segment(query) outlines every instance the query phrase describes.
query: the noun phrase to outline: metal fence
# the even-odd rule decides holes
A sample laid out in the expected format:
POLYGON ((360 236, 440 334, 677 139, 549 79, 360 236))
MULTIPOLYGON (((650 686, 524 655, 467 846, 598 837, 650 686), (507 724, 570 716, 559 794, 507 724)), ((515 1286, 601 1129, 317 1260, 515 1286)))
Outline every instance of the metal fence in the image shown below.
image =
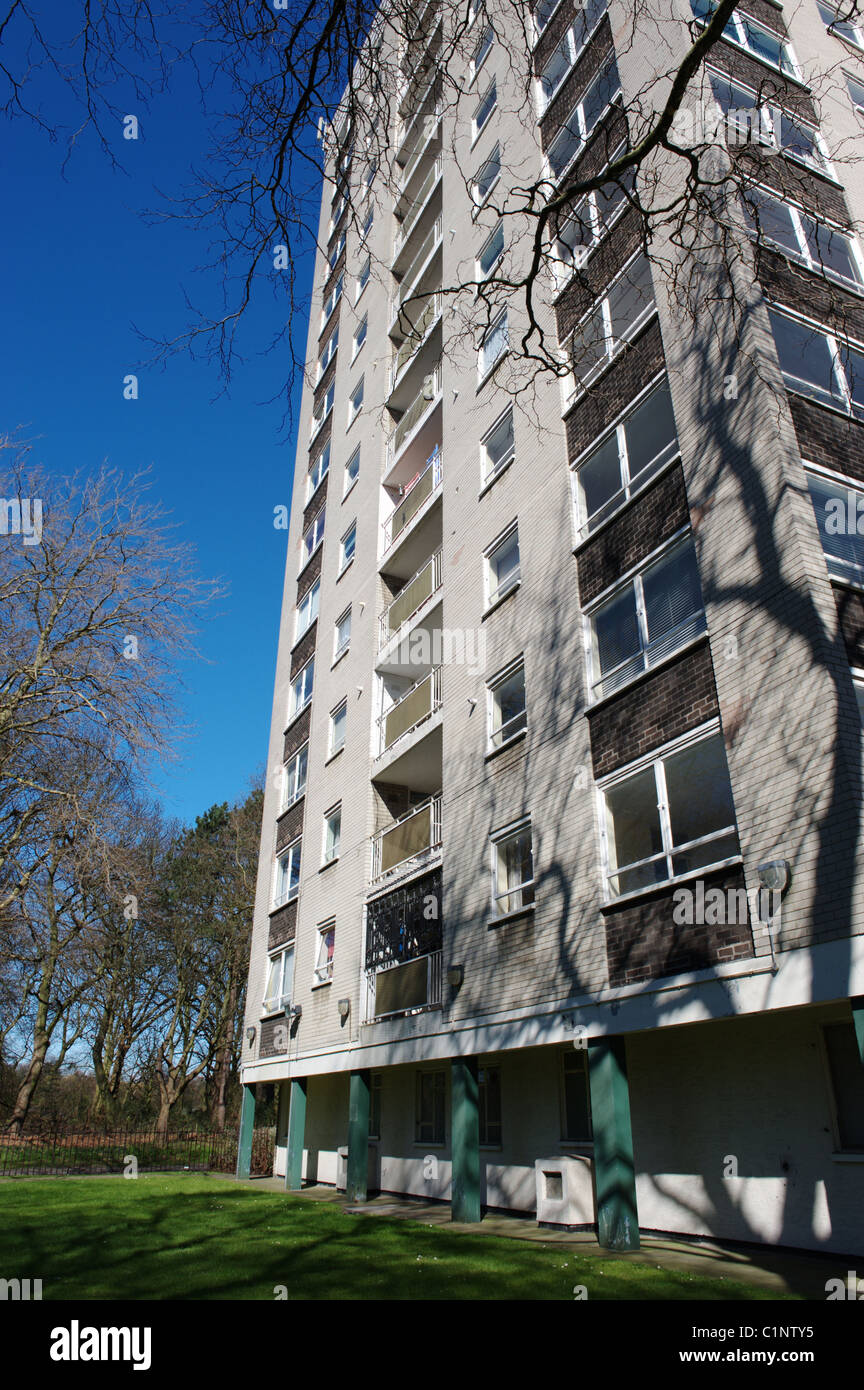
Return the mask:
MULTIPOLYGON (((220 1134, 190 1130, 160 1134, 155 1129, 137 1128, 96 1131, 63 1129, 16 1136, 0 1133, 0 1177, 11 1177, 122 1174, 126 1172, 235 1172, 239 1132, 235 1125, 220 1134)), ((275 1127, 255 1129, 253 1138, 251 1170, 253 1176, 267 1176, 272 1173, 275 1138, 275 1127)))

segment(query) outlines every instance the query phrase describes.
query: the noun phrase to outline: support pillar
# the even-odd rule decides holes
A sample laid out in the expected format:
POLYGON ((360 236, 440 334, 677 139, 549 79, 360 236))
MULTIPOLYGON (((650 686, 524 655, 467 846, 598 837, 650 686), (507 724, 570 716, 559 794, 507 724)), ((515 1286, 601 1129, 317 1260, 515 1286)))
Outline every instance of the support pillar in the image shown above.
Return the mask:
POLYGON ((850 998, 850 1003, 852 1010, 853 1024, 857 1041, 858 1051, 863 1066, 864 1064, 864 996, 850 998))
POLYGON ((350 1073, 348 1149, 346 1195, 349 1200, 357 1202, 367 1201, 370 1100, 370 1073, 367 1069, 350 1073))
POLYGON ((598 1240, 601 1246, 613 1250, 638 1250, 640 1246, 625 1039, 621 1036, 589 1039, 588 1053, 590 1098, 594 1141, 594 1175, 597 1210, 598 1240))
POLYGON ((477 1058, 470 1057, 454 1059, 451 1066, 452 1144, 452 1171, 451 1220, 461 1222, 479 1222, 481 1218, 479 1128, 479 1084, 477 1058))
POLYGON ((290 1080, 289 1087, 290 1095, 288 1121, 285 1186, 286 1190, 299 1191, 302 1186, 302 1175, 307 1095, 307 1078, 303 1077, 290 1080))
POLYGON ((238 1179, 249 1179, 251 1172, 251 1160, 254 1128, 255 1106, 255 1085, 242 1085, 242 1093, 237 1156, 236 1175, 238 1179))

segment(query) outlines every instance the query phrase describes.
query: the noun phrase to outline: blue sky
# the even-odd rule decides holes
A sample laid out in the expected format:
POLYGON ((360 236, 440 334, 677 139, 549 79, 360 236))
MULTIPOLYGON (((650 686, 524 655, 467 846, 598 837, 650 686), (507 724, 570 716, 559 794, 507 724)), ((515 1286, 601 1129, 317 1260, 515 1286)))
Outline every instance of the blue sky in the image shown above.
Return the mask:
MULTIPOLYGON (((201 575, 224 577, 230 591, 201 629, 199 647, 206 660, 185 665, 185 712, 192 734, 179 743, 180 763, 153 771, 167 814, 190 820, 214 802, 242 797, 266 754, 287 533, 273 528, 273 507, 290 503, 295 440, 282 429, 285 402, 268 404, 290 371, 288 346, 265 351, 286 315, 266 286, 242 333, 248 359, 223 396, 217 366, 177 355, 164 368, 137 366, 148 353, 133 330, 166 337, 187 325, 184 289, 195 302, 218 303, 219 281, 194 269, 208 260, 208 247, 196 232, 173 221, 154 225, 142 213, 188 182, 189 166, 199 164, 210 132, 190 90, 156 101, 149 114, 141 112, 139 140, 124 141, 118 125, 117 151, 126 173, 116 172, 93 138, 84 138, 61 175, 66 147, 21 120, 2 126, 4 205, 0 289, 6 325, 4 367, 0 380, 0 429, 19 429, 34 442, 34 456, 57 474, 96 470, 103 460, 127 473, 151 466, 154 494, 169 508, 180 535, 196 545, 201 575), (134 370, 139 378, 139 400, 123 400, 123 377, 134 370)), ((294 329, 301 358, 306 332, 305 317, 294 329)), ((296 403, 301 382, 292 382, 296 403)), ((131 98, 127 111, 141 110, 131 98)))

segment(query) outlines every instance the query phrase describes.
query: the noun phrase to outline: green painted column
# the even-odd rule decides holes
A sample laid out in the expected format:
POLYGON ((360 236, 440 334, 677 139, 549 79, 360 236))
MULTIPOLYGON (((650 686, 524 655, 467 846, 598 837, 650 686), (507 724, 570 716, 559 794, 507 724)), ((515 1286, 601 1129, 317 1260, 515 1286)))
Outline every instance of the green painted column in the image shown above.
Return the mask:
POLYGON ((242 1092, 236 1176, 241 1179, 249 1179, 251 1171, 251 1159, 254 1128, 255 1106, 255 1087, 248 1085, 242 1085, 242 1092))
POLYGON ((451 1220, 463 1222, 479 1222, 481 1218, 479 1128, 479 1087, 477 1058, 453 1059, 451 1070, 452 1140, 452 1171, 451 1220))
POLYGON ((850 998, 850 1004, 852 1009, 853 1021, 859 1053, 863 1066, 864 1064, 864 996, 850 998))
POLYGON ((299 1191, 302 1186, 302 1173, 307 1097, 307 1077, 291 1079, 289 1086, 290 1099, 289 1104, 285 1185, 286 1190, 299 1191))
POLYGON ((613 1250, 638 1250, 640 1246, 625 1039, 618 1037, 589 1039, 588 1056, 591 1109, 594 1144, 594 1175, 597 1210, 598 1240, 601 1246, 613 1250))
POLYGON ((368 1070, 360 1070, 350 1074, 347 1179, 346 1195, 349 1200, 365 1203, 367 1197, 369 1128, 370 1104, 370 1074, 368 1070))

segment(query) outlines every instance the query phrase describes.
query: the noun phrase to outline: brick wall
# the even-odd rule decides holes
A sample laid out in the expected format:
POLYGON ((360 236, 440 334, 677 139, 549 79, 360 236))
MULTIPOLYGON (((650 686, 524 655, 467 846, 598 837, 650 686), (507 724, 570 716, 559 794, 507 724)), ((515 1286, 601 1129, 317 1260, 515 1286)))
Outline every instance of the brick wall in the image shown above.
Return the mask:
POLYGON ((800 264, 787 260, 781 253, 762 247, 757 251, 757 273, 763 289, 770 298, 791 308, 802 310, 814 319, 841 333, 864 339, 864 300, 817 272, 812 272, 800 264))
MULTIPOLYGON (((317 634, 318 620, 316 619, 300 641, 293 649, 291 655, 291 678, 294 678, 314 653, 317 634)), ((318 551, 319 558, 322 552, 318 551)))
POLYGON ((547 149, 566 120, 576 102, 581 98, 612 46, 611 30, 607 15, 602 22, 590 43, 582 54, 540 121, 540 131, 543 150, 547 149))
POLYGON ((651 552, 689 520, 685 487, 680 466, 676 464, 640 495, 580 550, 578 557, 579 591, 583 607, 631 567, 651 552))
POLYGON ((857 667, 864 667, 864 595, 855 590, 836 585, 833 587, 836 603, 840 628, 850 664, 857 667))
POLYGON ((303 712, 291 725, 284 736, 283 761, 287 761, 304 743, 308 741, 311 721, 311 706, 307 706, 303 712))
POLYGON ((789 395, 789 404, 802 458, 834 468, 864 483, 864 424, 800 397, 789 395))
POLYGON ((659 325, 653 320, 631 345, 589 390, 568 415, 566 422, 568 454, 571 460, 590 444, 622 411, 626 405, 662 367, 664 362, 663 349, 659 325))
POLYGON ((271 915, 269 919, 268 950, 272 951, 294 940, 296 932, 297 902, 294 900, 284 905, 271 915))
POLYGON ((614 277, 617 272, 642 244, 640 217, 636 209, 630 209, 620 219, 609 234, 600 244, 582 269, 577 272, 556 303, 556 317, 559 342, 564 342, 578 319, 585 313, 614 277))

